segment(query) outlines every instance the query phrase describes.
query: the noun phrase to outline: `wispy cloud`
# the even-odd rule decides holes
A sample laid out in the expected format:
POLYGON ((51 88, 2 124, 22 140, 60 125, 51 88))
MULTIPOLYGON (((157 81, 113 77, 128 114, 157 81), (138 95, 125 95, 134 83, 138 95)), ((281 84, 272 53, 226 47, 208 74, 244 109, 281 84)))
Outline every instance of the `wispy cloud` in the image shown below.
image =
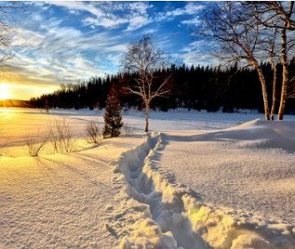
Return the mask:
POLYGON ((118 27, 122 25, 127 25, 126 31, 132 31, 142 27, 146 25, 151 22, 147 11, 152 5, 146 2, 128 2, 124 3, 114 2, 68 2, 48 1, 44 3, 66 8, 71 14, 76 14, 80 12, 88 13, 90 15, 86 17, 82 20, 84 25, 88 25, 93 27, 100 26, 109 29, 113 29, 118 27))
POLYGON ((194 15, 200 12, 204 7, 204 5, 197 2, 190 2, 186 4, 184 8, 177 8, 175 9, 162 12, 159 13, 156 19, 158 21, 162 21, 168 19, 172 19, 179 16, 190 15, 194 15))
POLYGON ((6 63, 6 71, 10 71, 10 76, 13 70, 20 72, 27 81, 31 80, 32 83, 39 83, 42 81, 49 81, 53 84, 58 84, 68 82, 74 83, 80 80, 87 79, 92 76, 105 76, 106 73, 113 73, 114 65, 118 64, 118 59, 111 60, 110 54, 115 58, 115 54, 120 54, 126 51, 127 43, 122 43, 119 36, 105 32, 96 33, 92 32, 86 34, 75 28, 71 27, 63 26, 54 19, 52 19, 41 25, 39 31, 33 31, 22 28, 16 29, 18 40, 13 43, 14 57, 6 63), (96 54, 100 55, 101 60, 95 60, 91 57, 96 54), (104 65, 106 61, 105 57, 110 61, 108 70, 104 65))
POLYGON ((198 40, 200 41, 195 41, 190 43, 185 46, 185 48, 181 49, 179 54, 177 54, 177 57, 181 58, 184 63, 188 65, 194 65, 198 64, 205 65, 218 65, 219 61, 218 60, 213 54, 215 43, 202 40, 198 40), (206 48, 206 50, 203 49, 206 48))
POLYGON ((120 58, 127 49, 130 42, 141 38, 144 33, 151 33, 156 46, 175 56, 182 62, 189 64, 208 64, 216 62, 209 52, 211 48, 206 44, 192 41, 188 26, 199 24, 198 14, 204 7, 204 3, 195 2, 83 2, 67 1, 63 2, 55 1, 26 3, 32 10, 26 17, 21 19, 15 29, 16 38, 12 44, 12 50, 14 57, 6 63, 2 70, 5 80, 23 85, 29 85, 52 89, 57 87, 62 83, 74 83, 95 76, 103 76, 117 72, 120 68, 120 58))
POLYGON ((193 17, 195 18, 187 19, 180 22, 183 24, 195 26, 199 25, 201 23, 201 19, 200 21, 199 17, 193 17))

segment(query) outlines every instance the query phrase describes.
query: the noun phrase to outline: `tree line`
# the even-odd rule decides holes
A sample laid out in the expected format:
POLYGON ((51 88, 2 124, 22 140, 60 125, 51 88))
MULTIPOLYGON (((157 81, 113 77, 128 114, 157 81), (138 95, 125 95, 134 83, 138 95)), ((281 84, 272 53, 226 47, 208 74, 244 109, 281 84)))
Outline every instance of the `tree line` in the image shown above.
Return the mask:
MULTIPOLYGON (((160 70, 156 70, 154 78, 155 84, 164 80, 167 76, 171 75, 170 83, 171 91, 163 98, 154 99, 151 103, 151 108, 166 111, 169 109, 184 108, 198 110, 233 112, 239 109, 249 109, 263 112, 263 103, 258 75, 256 71, 248 67, 243 68, 233 65, 226 68, 221 67, 205 66, 198 65, 187 66, 184 64, 180 66, 173 65, 165 69, 160 70)), ((136 73, 126 73, 124 74, 110 75, 104 78, 98 77, 92 78, 88 81, 78 84, 74 84, 62 85, 59 90, 51 94, 47 94, 30 100, 31 107, 48 109, 55 108, 73 108, 77 109, 88 108, 92 111, 95 107, 101 109, 106 107, 106 101, 109 90, 112 85, 116 86, 120 94, 121 106, 127 108, 135 108, 140 110, 144 108, 144 104, 139 96, 126 93, 126 86, 131 86, 135 84, 136 73)), ((272 67, 270 63, 262 63, 259 65, 267 79, 266 82, 269 99, 271 98, 272 86, 272 67)), ((287 98, 286 113, 295 113, 295 98, 287 98)), ((282 65, 278 63, 277 67, 278 75, 276 88, 281 89, 281 77, 282 65)), ((291 73, 295 74, 295 57, 290 62, 288 66, 291 73)), ((278 111, 278 102, 276 106, 276 111, 278 111)), ((279 90, 277 94, 279 97, 279 90)))

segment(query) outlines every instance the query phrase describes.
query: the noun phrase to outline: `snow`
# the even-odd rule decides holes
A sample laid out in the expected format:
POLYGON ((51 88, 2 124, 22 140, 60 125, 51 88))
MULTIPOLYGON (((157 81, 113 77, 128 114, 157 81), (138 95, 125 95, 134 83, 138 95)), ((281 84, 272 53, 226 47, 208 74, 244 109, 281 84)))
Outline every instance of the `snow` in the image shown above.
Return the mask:
POLYGON ((85 126, 91 120, 96 120, 103 125, 102 111, 72 110, 54 110, 47 113, 41 110, 19 109, 0 109, 2 141, 0 137, 0 205, 0 248, 120 248, 203 249, 207 248, 226 249, 295 249, 295 222, 294 217, 295 195, 295 116, 287 116, 284 122, 267 122, 259 119, 262 115, 253 113, 241 114, 210 113, 179 110, 167 112, 152 112, 150 122, 153 131, 147 137, 142 133, 143 123, 143 114, 133 110, 124 113, 124 122, 128 124, 126 130, 130 133, 116 139, 104 140, 98 145, 89 145, 85 139, 85 126), (49 123, 62 118, 68 122, 75 138, 75 147, 71 153, 54 153, 48 144, 38 157, 29 157, 24 141, 26 133, 39 131, 41 138, 46 137, 49 123))
POLYGON ((112 185, 112 167, 108 164, 124 151, 131 148, 141 141, 141 139, 129 137, 128 142, 123 139, 114 139, 110 142, 106 141, 103 145, 95 148, 68 154, 43 155, 37 158, 23 156, 14 158, 8 157, 0 157, 0 248, 113 248, 118 241, 105 228, 109 211, 105 206, 116 206, 113 196, 112 185))
POLYGON ((265 217, 283 220, 295 224, 295 197, 295 153, 295 121, 271 122, 256 120, 235 127, 215 132, 203 132, 198 135, 194 135, 174 132, 168 134, 165 138, 166 148, 161 159, 161 167, 172 171, 176 176, 177 181, 184 183, 203 196, 208 203, 259 213, 265 217))
MULTIPOLYGON (((12 146, 23 145, 23 137, 29 132, 40 130, 39 131, 42 136, 48 129, 48 124, 55 121, 57 119, 65 119, 71 126, 75 135, 78 136, 83 136, 85 127, 89 121, 98 121, 102 128, 103 124, 103 110, 97 110, 93 111, 85 110, 51 110, 47 114, 45 110, 39 109, 11 108, 0 108, 0 123, 1 127, 0 134, 6 139, 6 145, 12 146)), ((241 113, 212 113, 193 111, 188 111, 180 109, 180 110, 171 111, 167 112, 151 111, 150 117, 151 115, 150 126, 151 130, 160 131, 174 130, 217 129, 227 128, 248 121, 262 117, 262 114, 255 114, 251 113, 247 114, 241 113)), ((144 127, 144 117, 142 112, 131 110, 123 112, 125 126, 132 131, 142 131, 142 127, 144 127)), ((295 120, 294 116, 290 116, 286 115, 285 120, 295 120)))
POLYGON ((245 216, 246 212, 238 211, 234 214, 231 209, 217 206, 212 206, 203 201, 195 192, 176 182, 167 175, 161 166, 161 154, 165 149, 165 143, 161 134, 148 137, 147 142, 132 151, 126 152, 119 161, 115 173, 115 184, 119 185, 125 196, 127 210, 121 213, 120 218, 111 223, 121 222, 123 216, 124 227, 127 234, 121 243, 121 248, 182 248, 186 249, 209 248, 231 249, 242 248, 294 248, 295 239, 293 226, 284 222, 280 223, 272 220, 264 220, 257 216, 245 216), (135 208, 142 211, 142 216, 128 214, 128 210, 135 208))

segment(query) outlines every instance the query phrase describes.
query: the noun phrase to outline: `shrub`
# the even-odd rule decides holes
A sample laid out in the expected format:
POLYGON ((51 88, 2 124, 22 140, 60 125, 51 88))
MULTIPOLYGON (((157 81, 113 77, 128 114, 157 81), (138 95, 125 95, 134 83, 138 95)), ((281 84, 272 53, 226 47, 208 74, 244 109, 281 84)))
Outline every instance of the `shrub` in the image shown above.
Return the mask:
POLYGON ((75 142, 72 132, 68 123, 65 119, 58 119, 53 122, 49 124, 49 138, 50 142, 52 145, 55 153, 71 152, 73 150, 75 142))
POLYGON ((90 143, 98 144, 101 138, 100 130, 99 127, 95 121, 90 121, 87 125, 86 127, 87 141, 90 143))
POLYGON ((27 133, 27 135, 25 137, 25 143, 28 149, 28 151, 29 155, 33 157, 37 157, 42 149, 44 147, 48 140, 48 137, 41 136, 38 129, 38 132, 34 134, 35 133, 27 133))

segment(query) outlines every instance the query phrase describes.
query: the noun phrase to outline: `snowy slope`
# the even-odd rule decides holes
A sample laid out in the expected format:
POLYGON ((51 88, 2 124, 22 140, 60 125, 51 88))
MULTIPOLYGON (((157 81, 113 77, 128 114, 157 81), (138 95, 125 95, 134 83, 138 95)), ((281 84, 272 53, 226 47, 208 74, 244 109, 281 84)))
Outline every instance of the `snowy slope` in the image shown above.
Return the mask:
POLYGON ((115 167, 114 185, 118 187, 119 199, 122 206, 119 213, 114 213, 112 223, 113 227, 108 228, 113 232, 120 235, 121 242, 120 247, 125 249, 138 248, 205 249, 209 248, 228 249, 246 249, 250 248, 261 249, 294 249, 295 241, 294 226, 284 222, 270 221, 248 213, 217 206, 212 206, 202 201, 201 197, 193 191, 176 182, 161 167, 160 159, 165 149, 165 143, 161 134, 147 138, 147 142, 139 146, 134 150, 124 153, 115 167))
POLYGON ((3 147, 0 151, 0 222, 0 248, 114 248, 203 249, 207 248, 226 249, 294 249, 295 241, 294 217, 295 195, 295 156, 295 117, 289 116, 285 122, 267 122, 256 119, 262 115, 254 114, 232 114, 177 111, 165 113, 152 112, 151 128, 163 133, 151 133, 147 139, 137 132, 143 128, 142 112, 130 111, 124 114, 124 121, 137 133, 105 141, 99 146, 88 145, 82 138, 85 134, 85 125, 92 119, 103 123, 102 111, 90 111, 56 110, 48 114, 37 110, 24 109, 16 111, 0 111, 0 117, 3 147), (45 147, 38 159, 29 157, 23 140, 26 132, 40 130, 40 136, 46 135, 49 121, 64 118, 69 122, 77 139, 74 153, 54 154, 45 147))
POLYGON ((107 207, 116 207, 112 185, 112 168, 109 164, 123 152, 135 146, 143 140, 139 137, 128 137, 128 139, 121 138, 105 141, 101 146, 67 154, 41 155, 38 159, 27 156, 12 157, 0 156, 0 248, 83 248, 114 248, 118 243, 117 238, 106 229, 110 212, 107 207))
POLYGON ((165 138, 166 148, 161 158, 161 167, 174 173, 177 181, 185 184, 202 195, 206 202, 216 205, 220 205, 237 209, 258 213, 270 219, 284 220, 295 225, 295 155, 295 121, 270 122, 255 120, 238 126, 224 130, 195 135, 179 133, 169 133, 165 138))

